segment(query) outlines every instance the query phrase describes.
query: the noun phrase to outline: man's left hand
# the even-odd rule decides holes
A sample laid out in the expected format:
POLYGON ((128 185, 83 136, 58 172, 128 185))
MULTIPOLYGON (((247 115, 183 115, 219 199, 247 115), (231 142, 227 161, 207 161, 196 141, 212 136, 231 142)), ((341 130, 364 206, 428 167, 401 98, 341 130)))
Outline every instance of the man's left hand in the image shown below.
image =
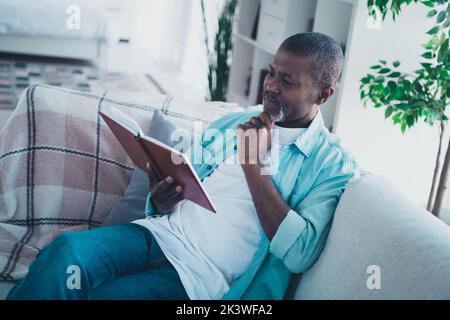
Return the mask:
POLYGON ((272 137, 272 131, 274 124, 271 120, 269 114, 266 112, 262 112, 259 116, 251 118, 248 122, 238 125, 237 130, 237 150, 239 162, 242 165, 253 164, 264 166, 269 151, 271 147, 272 137))

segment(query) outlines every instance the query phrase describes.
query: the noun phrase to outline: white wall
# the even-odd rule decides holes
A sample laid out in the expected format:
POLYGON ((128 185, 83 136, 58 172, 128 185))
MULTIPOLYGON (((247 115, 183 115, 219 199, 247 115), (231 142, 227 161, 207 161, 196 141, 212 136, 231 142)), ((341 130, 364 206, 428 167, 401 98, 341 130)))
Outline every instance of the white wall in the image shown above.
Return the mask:
MULTIPOLYGON (((118 45, 109 48, 108 69, 118 71, 146 72, 152 74, 170 94, 184 99, 203 100, 207 93, 208 82, 207 77, 208 68, 205 48, 203 23, 200 0, 114 0, 120 3, 128 13, 130 20, 130 43, 118 45)), ((214 35, 216 31, 214 27, 217 23, 217 17, 223 5, 223 0, 205 0, 211 40, 214 40, 214 35)))
POLYGON ((381 59, 392 61, 398 60, 402 62, 401 68, 406 71, 411 71, 417 69, 422 59, 420 55, 423 51, 421 44, 425 42, 427 38, 426 32, 430 29, 434 20, 425 17, 430 8, 420 5, 415 5, 405 8, 394 24, 390 15, 382 24, 379 30, 371 30, 366 26, 367 18, 367 12, 366 1, 361 1, 358 6, 354 23, 353 32, 350 36, 347 65, 343 75, 343 82, 337 126, 337 134, 342 138, 344 143, 364 167, 368 170, 382 175, 390 179, 414 199, 422 204, 426 203, 431 183, 438 140, 438 128, 431 128, 422 122, 414 128, 402 135, 398 126, 394 126, 391 120, 384 120, 384 109, 363 108, 359 98, 359 79, 370 71, 369 67, 381 59))

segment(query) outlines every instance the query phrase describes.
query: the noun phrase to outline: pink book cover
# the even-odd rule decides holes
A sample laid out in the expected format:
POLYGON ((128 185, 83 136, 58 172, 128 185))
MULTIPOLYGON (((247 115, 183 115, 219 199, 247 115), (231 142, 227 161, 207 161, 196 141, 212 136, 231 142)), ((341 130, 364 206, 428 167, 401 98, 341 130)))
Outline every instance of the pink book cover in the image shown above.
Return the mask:
POLYGON ((119 142, 137 167, 146 172, 146 163, 150 162, 157 178, 161 180, 168 176, 173 177, 175 182, 179 185, 183 187, 183 197, 205 208, 214 213, 217 213, 216 209, 201 182, 198 176, 186 155, 171 147, 153 138, 144 135, 139 125, 132 118, 117 110, 111 108, 111 112, 105 113, 100 111, 100 114, 119 142))

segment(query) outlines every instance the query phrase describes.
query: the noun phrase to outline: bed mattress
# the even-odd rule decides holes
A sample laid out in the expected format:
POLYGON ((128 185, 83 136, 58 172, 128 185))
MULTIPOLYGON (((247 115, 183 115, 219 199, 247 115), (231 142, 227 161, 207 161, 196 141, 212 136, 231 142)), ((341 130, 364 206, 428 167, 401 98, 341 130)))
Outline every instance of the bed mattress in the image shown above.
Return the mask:
POLYGON ((0 0, 0 35, 33 36, 64 38, 91 40, 96 39, 105 39, 107 34, 107 28, 106 19, 100 7, 95 5, 95 1, 81 0, 0 0))

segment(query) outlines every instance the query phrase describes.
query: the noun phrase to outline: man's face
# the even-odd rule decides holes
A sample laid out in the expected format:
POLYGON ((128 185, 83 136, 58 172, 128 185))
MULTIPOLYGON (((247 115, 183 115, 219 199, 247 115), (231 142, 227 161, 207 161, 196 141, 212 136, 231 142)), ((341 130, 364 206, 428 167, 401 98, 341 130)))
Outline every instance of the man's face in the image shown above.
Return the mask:
POLYGON ((314 86, 314 82, 309 70, 313 57, 306 57, 294 54, 281 48, 276 53, 269 68, 269 72, 264 81, 264 88, 263 101, 264 111, 268 112, 274 122, 286 122, 306 118, 317 110, 317 105, 324 102, 320 91, 314 86))

